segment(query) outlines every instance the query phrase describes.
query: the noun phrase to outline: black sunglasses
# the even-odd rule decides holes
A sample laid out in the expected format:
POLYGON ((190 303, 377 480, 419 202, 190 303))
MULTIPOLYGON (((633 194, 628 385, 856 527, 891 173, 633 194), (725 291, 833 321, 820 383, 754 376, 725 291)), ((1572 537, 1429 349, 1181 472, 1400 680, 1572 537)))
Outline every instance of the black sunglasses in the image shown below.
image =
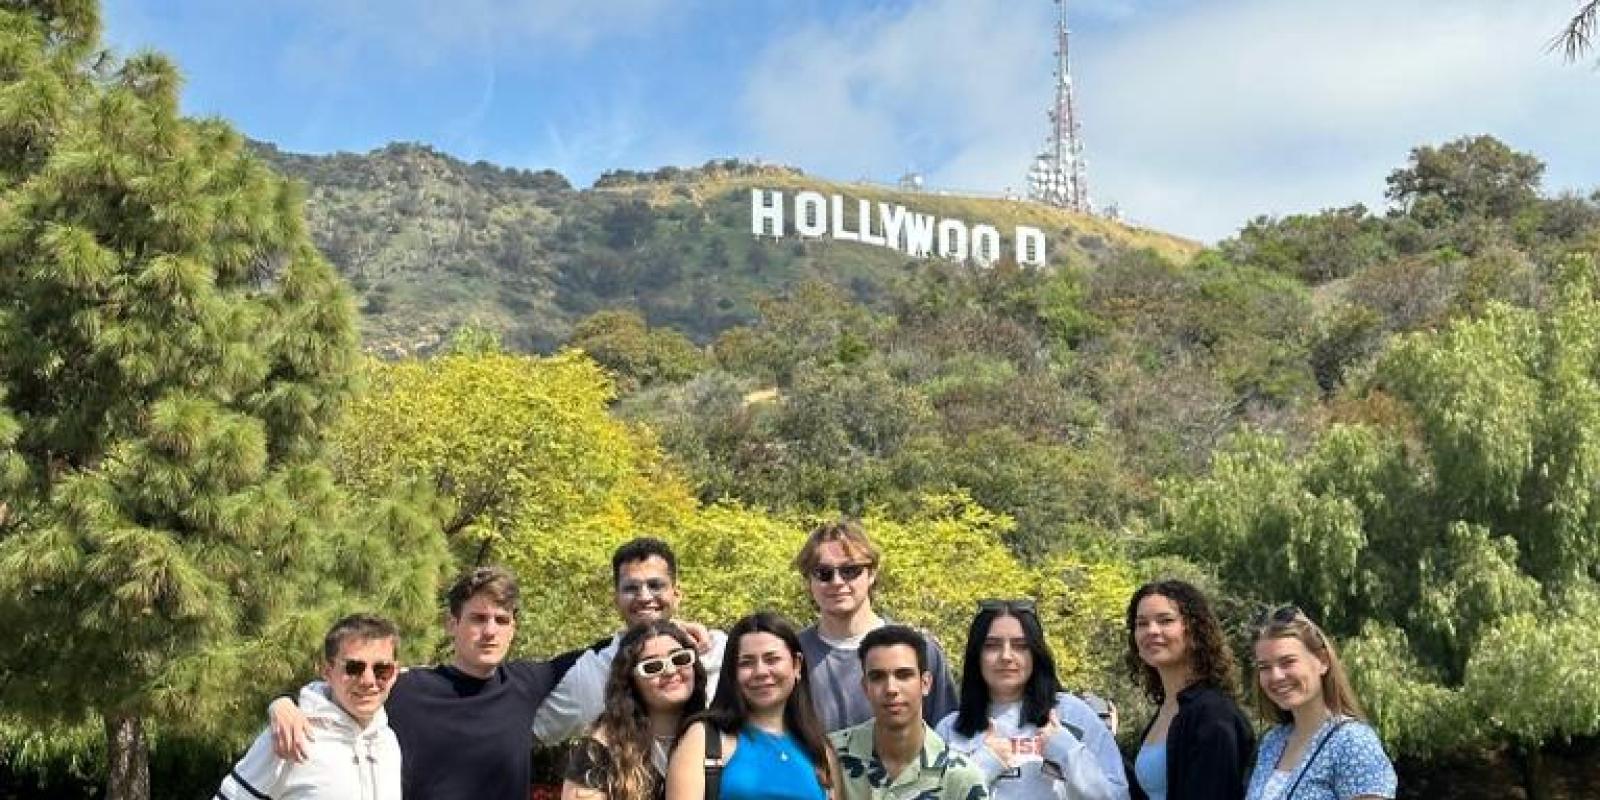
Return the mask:
POLYGON ((835 574, 847 582, 852 581, 860 577, 870 566, 870 564, 852 563, 835 566, 825 565, 814 567, 810 570, 810 574, 813 579, 822 583, 829 583, 833 581, 835 574))
POLYGON ((1028 598, 1018 599, 983 599, 978 602, 978 612, 1000 612, 1014 614, 1023 614, 1036 615, 1037 607, 1035 600, 1028 598))
POLYGON ((374 677, 379 682, 386 682, 393 678, 396 672, 397 666, 395 662, 387 661, 368 662, 356 659, 342 659, 342 672, 345 677, 352 679, 359 679, 370 667, 374 677))
POLYGON ((1276 623, 1288 623, 1305 615, 1297 605, 1287 604, 1275 608, 1265 609, 1257 616, 1256 625, 1260 627, 1276 623))
POLYGON ((641 677, 654 677, 663 674, 669 667, 674 670, 693 665, 697 659, 696 651, 686 648, 682 648, 673 651, 666 656, 641 660, 636 664, 635 669, 636 674, 641 677))

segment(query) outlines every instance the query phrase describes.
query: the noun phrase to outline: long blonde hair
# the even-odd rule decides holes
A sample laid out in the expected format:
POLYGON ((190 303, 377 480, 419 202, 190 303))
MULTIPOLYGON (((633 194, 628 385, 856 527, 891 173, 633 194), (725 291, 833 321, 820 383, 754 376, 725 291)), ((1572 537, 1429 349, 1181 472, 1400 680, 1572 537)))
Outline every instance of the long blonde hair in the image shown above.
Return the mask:
MULTIPOLYGON (((1298 639, 1307 650, 1327 664, 1328 668, 1321 678, 1321 689, 1323 701, 1331 713, 1351 717, 1365 721, 1366 715, 1333 644, 1320 627, 1295 606, 1284 606, 1269 613, 1259 625, 1254 643, 1274 639, 1291 638, 1298 639)), ((1293 713, 1278 706, 1267 697, 1258 678, 1254 681, 1253 698, 1257 711, 1263 718, 1286 724, 1293 722, 1293 713)))

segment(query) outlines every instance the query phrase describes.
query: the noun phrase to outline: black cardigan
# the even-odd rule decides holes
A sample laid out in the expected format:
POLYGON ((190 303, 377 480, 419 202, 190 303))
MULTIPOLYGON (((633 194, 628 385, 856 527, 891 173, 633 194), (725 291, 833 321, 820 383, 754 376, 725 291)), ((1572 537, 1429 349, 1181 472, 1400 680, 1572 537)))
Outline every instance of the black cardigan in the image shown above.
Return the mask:
MULTIPOLYGON (((1243 800, 1252 765, 1255 740, 1253 729, 1229 695, 1213 686, 1195 684, 1180 691, 1177 698, 1179 709, 1170 726, 1167 738, 1167 800, 1243 800)), ((1149 800, 1133 775, 1130 760, 1128 779, 1132 800, 1149 800)), ((1139 738, 1141 747, 1155 721, 1154 716, 1139 738)))

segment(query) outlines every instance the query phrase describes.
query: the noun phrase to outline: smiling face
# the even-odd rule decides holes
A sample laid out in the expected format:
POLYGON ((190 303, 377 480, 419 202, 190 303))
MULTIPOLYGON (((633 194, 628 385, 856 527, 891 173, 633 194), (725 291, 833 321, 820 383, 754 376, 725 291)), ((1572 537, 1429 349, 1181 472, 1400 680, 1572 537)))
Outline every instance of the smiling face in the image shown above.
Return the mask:
POLYGON ((901 730, 910 725, 921 725, 923 698, 931 690, 931 673, 920 671, 916 652, 910 645, 898 643, 874 647, 866 653, 863 665, 862 686, 872 708, 876 724, 890 730, 901 730))
POLYGON ((781 708, 793 690, 797 679, 799 654, 791 652, 783 639, 770 633, 756 632, 744 634, 739 640, 736 672, 741 698, 750 711, 769 711, 781 708))
POLYGON ((1139 656, 1145 663, 1154 668, 1181 666, 1189 660, 1189 639, 1186 625, 1179 607, 1172 599, 1160 594, 1151 594, 1141 599, 1136 609, 1134 623, 1135 629, 1134 636, 1139 656))
POLYGON ((658 555, 651 556, 619 565, 614 593, 614 604, 628 627, 647 622, 671 620, 676 611, 680 598, 679 591, 666 561, 658 555))
POLYGON ((465 673, 486 679, 507 656, 515 631, 515 618, 511 610, 497 603, 486 593, 478 593, 462 605, 459 616, 450 616, 447 621, 447 632, 452 636, 455 654, 454 666, 465 673))
POLYGON ((635 669, 632 680, 647 710, 651 711, 680 710, 688 700, 694 690, 694 652, 669 635, 658 635, 645 640, 634 663, 635 669), (648 662, 663 665, 651 675, 638 675, 637 665, 648 662), (675 655, 682 665, 674 666, 671 662, 675 655))
POLYGON ((991 702, 1008 702, 1020 699, 1033 671, 1033 656, 1020 620, 1010 614, 994 618, 983 641, 980 665, 981 673, 990 695, 991 702))
POLYGON ((397 673, 395 654, 395 640, 391 638, 372 639, 347 636, 340 643, 338 656, 324 665, 323 675, 335 703, 364 727, 385 703, 397 673))
POLYGON ((844 619, 850 618, 870 602, 870 592, 876 580, 876 571, 870 567, 866 557, 852 554, 841 541, 827 541, 817 547, 814 563, 807 576, 808 587, 821 615, 844 619), (855 577, 846 577, 853 572, 855 577))
POLYGON ((1329 669, 1328 663, 1309 650, 1297 636, 1259 639, 1255 645, 1255 656, 1258 681, 1264 694, 1279 708, 1291 712, 1312 703, 1324 703, 1322 679, 1329 669))

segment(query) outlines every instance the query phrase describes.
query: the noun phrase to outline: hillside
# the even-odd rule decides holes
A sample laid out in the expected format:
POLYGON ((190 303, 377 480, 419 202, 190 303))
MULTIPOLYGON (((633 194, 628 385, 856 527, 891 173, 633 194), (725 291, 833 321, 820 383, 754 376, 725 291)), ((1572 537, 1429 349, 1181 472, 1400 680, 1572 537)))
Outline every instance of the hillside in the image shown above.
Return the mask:
POLYGON ((282 172, 306 184, 308 220, 315 242, 354 287, 365 321, 367 349, 389 356, 430 351, 455 327, 472 320, 499 331, 513 348, 547 350, 567 338, 575 322, 601 308, 635 309, 652 325, 670 326, 703 343, 732 326, 753 322, 756 301, 810 279, 835 284, 869 307, 876 306, 890 285, 923 262, 883 248, 820 240, 758 240, 750 234, 750 188, 817 191, 901 205, 918 212, 988 223, 1008 232, 1018 224, 1032 225, 1048 233, 1051 265, 1101 263, 1119 253, 1147 247, 1172 260, 1184 260, 1200 248, 1195 242, 1021 201, 948 196, 818 180, 789 168, 717 160, 697 169, 666 168, 652 173, 610 172, 591 189, 576 190, 561 175, 466 163, 422 145, 393 144, 365 155, 310 156, 286 153, 264 143, 257 151, 282 172))

